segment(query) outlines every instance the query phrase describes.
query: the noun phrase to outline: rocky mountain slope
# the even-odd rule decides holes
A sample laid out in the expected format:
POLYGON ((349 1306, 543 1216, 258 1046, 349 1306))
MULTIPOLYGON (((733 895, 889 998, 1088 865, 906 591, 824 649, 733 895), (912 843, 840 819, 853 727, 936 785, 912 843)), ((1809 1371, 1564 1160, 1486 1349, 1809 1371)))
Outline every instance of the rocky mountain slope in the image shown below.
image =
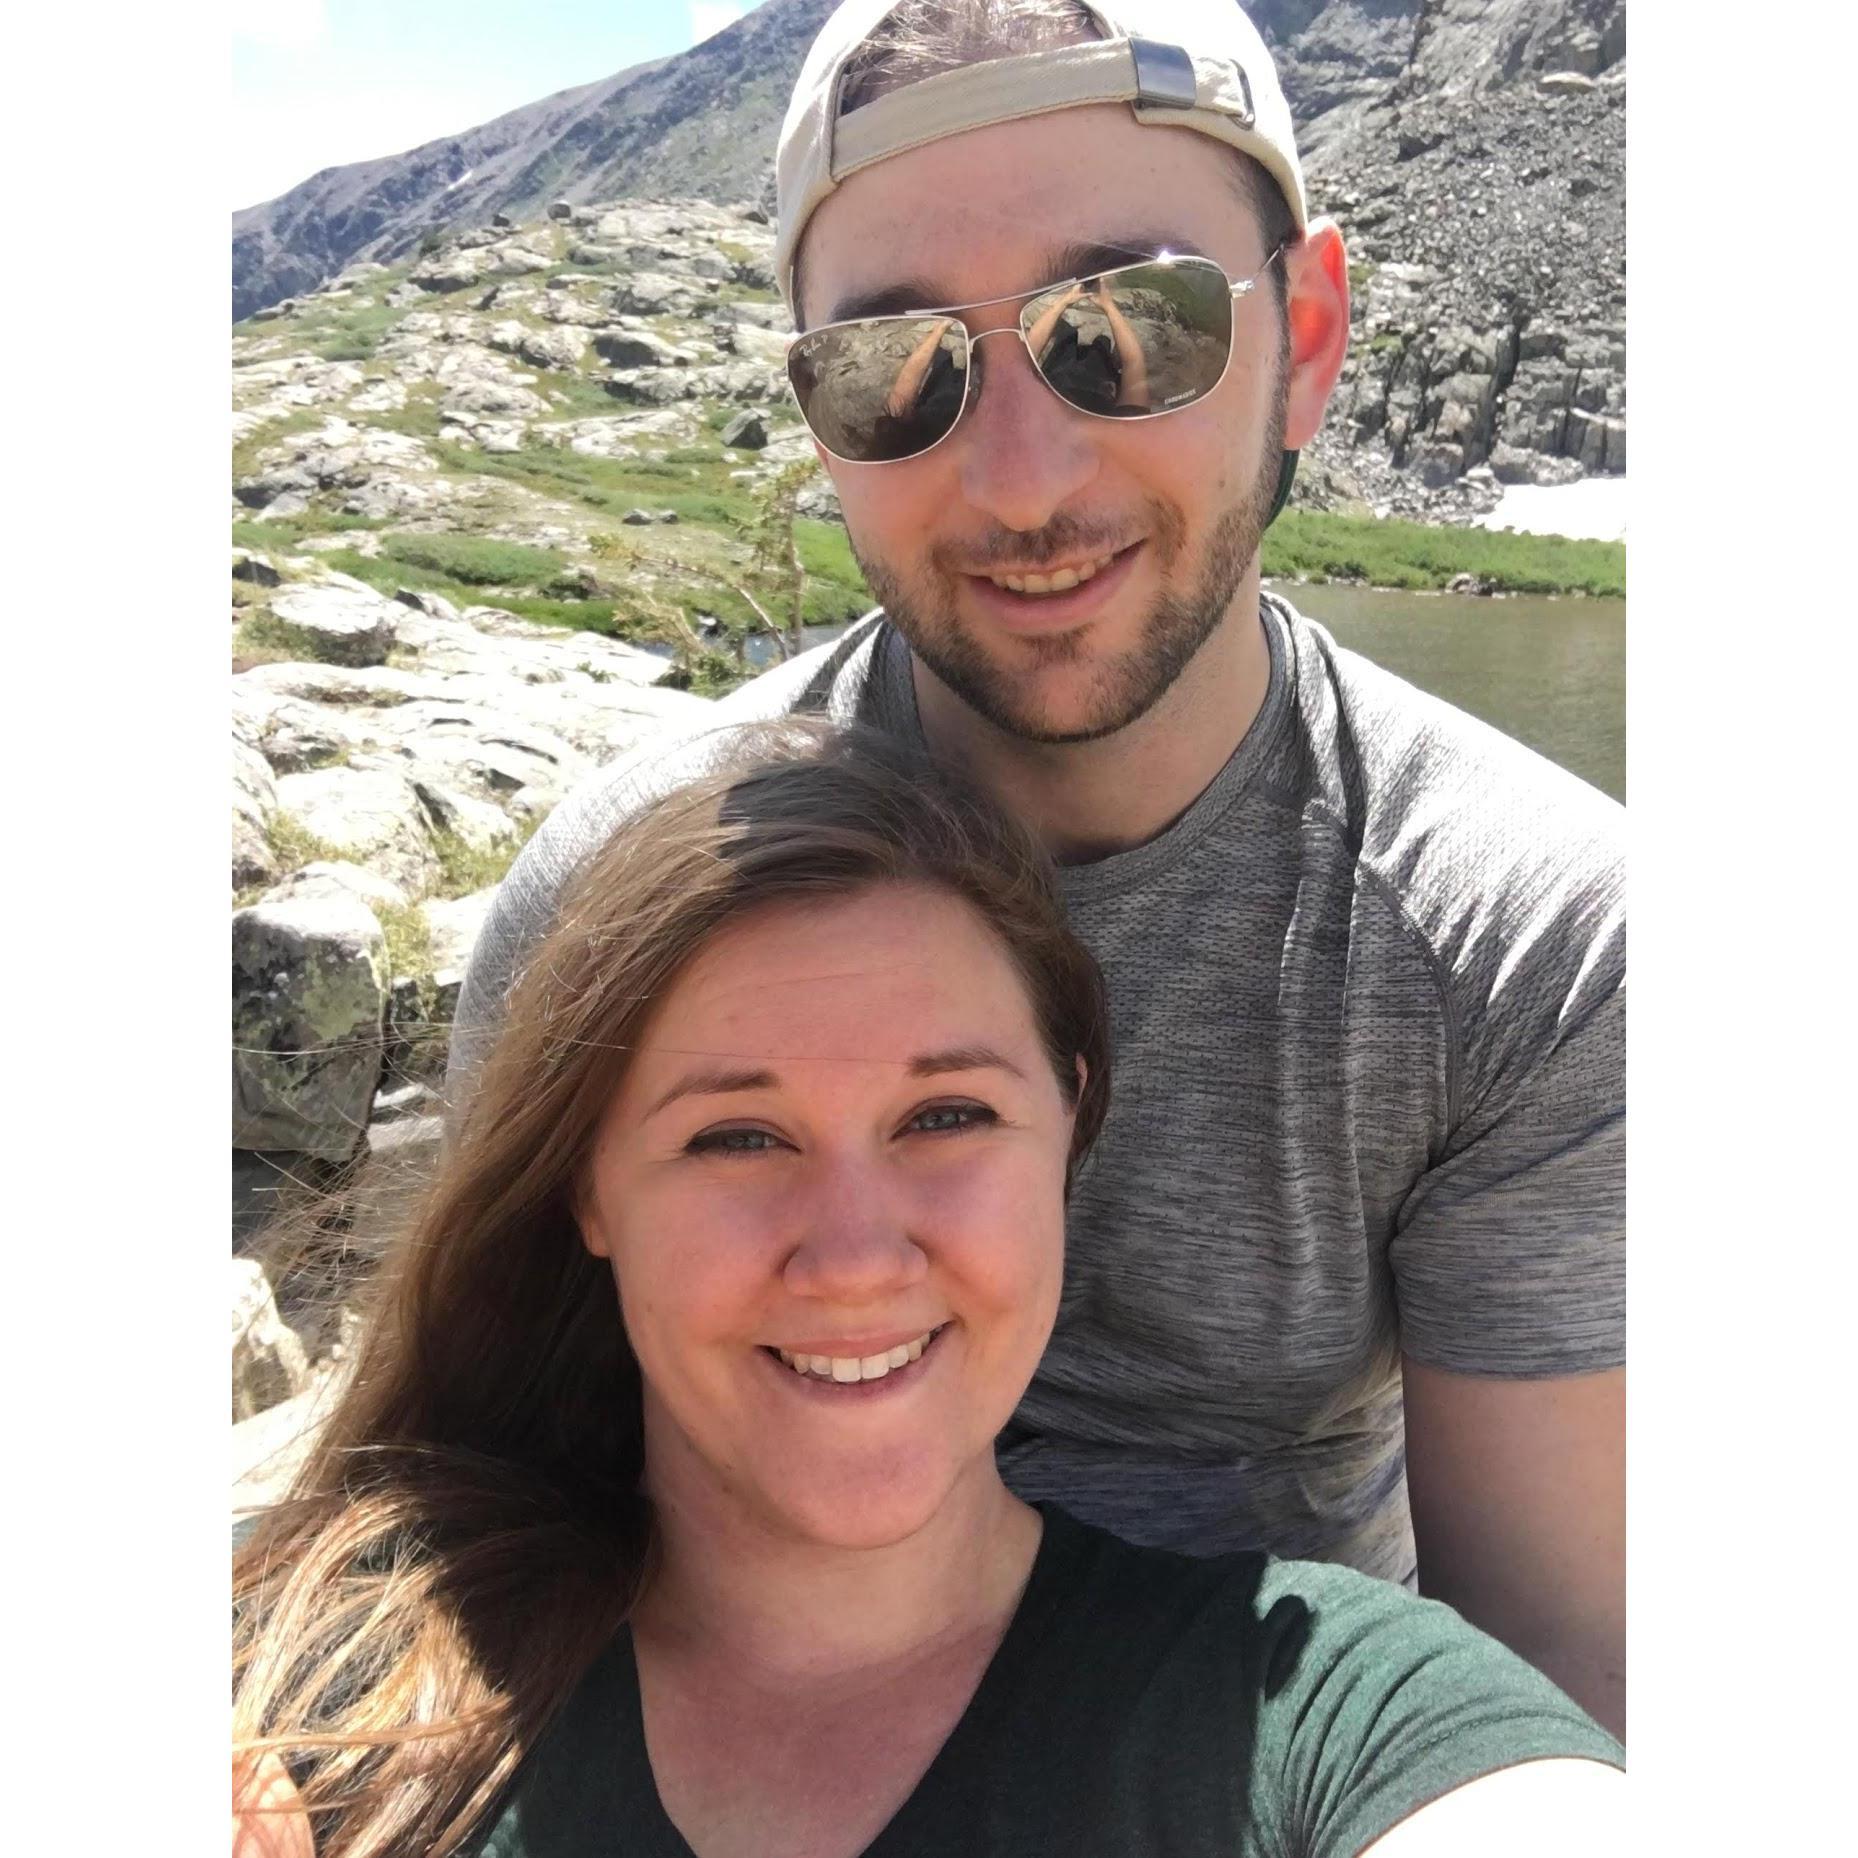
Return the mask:
MULTIPOLYGON (((1624 169, 1625 37, 1623 0, 1254 0, 1253 13, 1273 47, 1300 130, 1313 205, 1339 219, 1349 239, 1357 300, 1350 370, 1309 470, 1320 491, 1405 513, 1469 516, 1496 501, 1495 480, 1547 483, 1624 468, 1624 169)), ((494 218, 536 219, 556 200, 574 206, 671 195, 767 205, 774 137, 794 73, 832 0, 768 0, 750 16, 687 52, 568 92, 396 157, 325 171, 277 199, 234 215, 234 318, 318 286, 357 259, 396 262, 494 218)))

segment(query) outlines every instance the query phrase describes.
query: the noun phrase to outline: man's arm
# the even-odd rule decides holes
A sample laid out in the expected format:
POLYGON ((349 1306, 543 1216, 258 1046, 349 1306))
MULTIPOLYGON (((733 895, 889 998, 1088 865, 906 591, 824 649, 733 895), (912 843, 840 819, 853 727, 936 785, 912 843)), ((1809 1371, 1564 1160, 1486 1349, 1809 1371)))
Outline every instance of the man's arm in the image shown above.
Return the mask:
POLYGON ((1404 1361, 1407 1469, 1422 1594, 1443 1601, 1533 1664, 1622 1741, 1625 1733, 1624 1452, 1625 1369, 1547 1379, 1501 1380, 1449 1372, 1404 1361))

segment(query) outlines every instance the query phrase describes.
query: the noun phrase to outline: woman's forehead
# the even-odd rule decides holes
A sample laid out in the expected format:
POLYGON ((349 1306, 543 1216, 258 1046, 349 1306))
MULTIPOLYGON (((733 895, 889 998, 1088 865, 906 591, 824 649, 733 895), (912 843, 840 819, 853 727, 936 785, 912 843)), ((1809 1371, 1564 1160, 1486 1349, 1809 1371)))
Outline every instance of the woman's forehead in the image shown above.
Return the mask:
POLYGON ((1011 959, 1000 940, 972 908, 947 892, 917 886, 883 885, 851 896, 769 906, 731 925, 711 940, 675 984, 653 1017, 641 1046, 641 1060, 657 1070, 694 1053, 719 1059, 775 1058, 907 1063, 923 1050, 969 1040, 991 1026, 1002 1037, 1010 1024, 1029 1028, 1030 1009, 1011 959))

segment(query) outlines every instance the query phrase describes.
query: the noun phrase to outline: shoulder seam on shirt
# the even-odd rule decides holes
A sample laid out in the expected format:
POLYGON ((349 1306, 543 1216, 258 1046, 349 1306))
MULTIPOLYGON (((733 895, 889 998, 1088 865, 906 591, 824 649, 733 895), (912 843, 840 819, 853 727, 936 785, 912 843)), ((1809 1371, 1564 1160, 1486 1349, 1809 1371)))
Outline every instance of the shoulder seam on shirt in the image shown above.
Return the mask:
POLYGON ((1354 844, 1344 822, 1325 801, 1312 798, 1308 810, 1333 830, 1350 850, 1353 868, 1383 898, 1421 954, 1439 1000, 1446 1047, 1446 1127, 1448 1139, 1457 1130, 1462 1113, 1463 1033, 1441 958, 1393 885, 1354 844))

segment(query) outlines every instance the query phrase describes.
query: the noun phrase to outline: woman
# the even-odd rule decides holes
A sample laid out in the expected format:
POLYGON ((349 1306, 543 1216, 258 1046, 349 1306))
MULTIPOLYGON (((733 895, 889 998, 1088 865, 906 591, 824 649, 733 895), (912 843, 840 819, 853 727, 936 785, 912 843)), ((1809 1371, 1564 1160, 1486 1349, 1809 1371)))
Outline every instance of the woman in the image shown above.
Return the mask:
POLYGON ((1110 1075, 1100 978, 1066 927, 1045 864, 1019 830, 891 745, 786 725, 757 735, 610 840, 522 981, 451 1153, 379 1282, 353 1381, 289 1502, 268 1514, 237 1556, 236 1850, 249 1855, 657 1853, 662 1858, 1132 1852, 1398 1858, 1501 1837, 1507 1851, 1608 1842, 1617 1747, 1546 1681, 1446 1611, 1339 1568, 1139 1550, 1006 1492, 991 1447, 1030 1379, 1059 1306, 1065 1189, 1103 1119, 1110 1075))

